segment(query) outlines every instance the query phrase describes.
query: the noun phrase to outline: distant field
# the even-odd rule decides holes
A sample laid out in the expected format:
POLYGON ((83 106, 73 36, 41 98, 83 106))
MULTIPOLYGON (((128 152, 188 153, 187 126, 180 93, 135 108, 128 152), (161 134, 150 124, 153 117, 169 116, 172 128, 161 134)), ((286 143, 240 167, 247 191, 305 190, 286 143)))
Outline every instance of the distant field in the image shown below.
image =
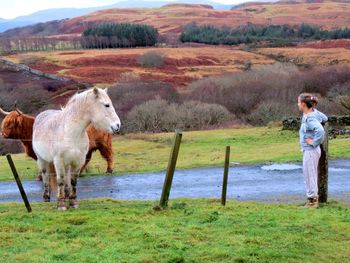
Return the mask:
POLYGON ((207 76, 219 75, 230 72, 241 71, 248 62, 254 65, 271 64, 275 62, 274 60, 262 55, 246 52, 229 47, 204 46, 195 48, 190 47, 174 48, 148 48, 126 49, 84 50, 62 52, 36 52, 7 56, 6 58, 18 63, 29 62, 29 66, 41 70, 45 72, 57 74, 77 80, 84 81, 90 83, 113 83, 128 74, 139 76, 145 79, 156 79, 171 83, 178 87, 182 87, 194 80, 207 76), (165 56, 165 61, 164 65, 158 68, 149 68, 141 67, 137 62, 138 57, 149 51, 156 51, 165 56))
POLYGON ((327 66, 337 64, 350 64, 350 42, 345 41, 344 47, 337 47, 336 41, 334 43, 335 47, 332 47, 331 41, 327 42, 322 47, 322 42, 309 43, 304 46, 296 47, 274 48, 261 48, 256 51, 256 53, 269 56, 281 61, 294 63, 298 65, 321 66, 327 66))
MULTIPOLYGON (((178 160, 177 168, 182 169, 187 168, 211 166, 219 166, 223 165, 226 144, 231 146, 231 161, 246 164, 250 164, 272 162, 291 162, 300 161, 302 157, 298 143, 298 133, 290 131, 281 131, 280 128, 239 128, 237 129, 229 129, 202 131, 184 132, 178 160)), ((139 172, 161 171, 166 169, 174 137, 174 133, 161 133, 157 134, 133 134, 122 136, 118 136, 114 139, 113 146, 115 153, 115 174, 121 174, 139 172)), ((37 172, 36 167, 36 163, 22 154, 16 154, 13 158, 19 172, 23 179, 33 179, 37 172)), ((350 142, 350 138, 338 138, 330 141, 330 154, 331 158, 350 158, 350 153, 349 148, 350 142)), ((94 175, 103 174, 106 169, 106 163, 100 156, 98 152, 95 152, 91 161, 86 175, 94 175)), ((0 156, 0 180, 14 180, 9 168, 5 156, 0 156)))

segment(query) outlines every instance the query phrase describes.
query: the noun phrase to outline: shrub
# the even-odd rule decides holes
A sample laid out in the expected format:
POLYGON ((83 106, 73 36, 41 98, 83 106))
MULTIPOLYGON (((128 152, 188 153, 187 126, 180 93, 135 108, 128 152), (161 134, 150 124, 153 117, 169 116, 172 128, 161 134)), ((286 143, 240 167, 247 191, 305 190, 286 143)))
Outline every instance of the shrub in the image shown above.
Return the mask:
MULTIPOLYGON (((269 109, 273 112, 276 105, 271 105, 272 101, 276 103, 283 103, 284 107, 290 111, 281 111, 292 116, 299 114, 296 110, 296 101, 299 94, 303 92, 310 92, 318 95, 322 100, 319 105, 322 110, 327 114, 341 114, 345 111, 339 106, 340 104, 338 96, 350 94, 350 74, 349 66, 332 66, 325 68, 324 67, 300 71, 295 65, 290 64, 274 63, 276 64, 254 67, 249 71, 227 74, 222 76, 205 78, 192 83, 189 87, 191 91, 188 98, 194 100, 222 105, 242 120, 249 120, 249 122, 260 125, 265 124, 271 119, 265 111, 269 109), (262 119, 265 113, 266 121, 262 119)), ((271 118, 275 119, 280 116, 271 118)))
POLYGON ((142 80, 136 77, 131 76, 127 76, 117 83, 112 86, 108 91, 109 95, 115 106, 117 112, 120 117, 124 118, 128 112, 136 106, 141 104, 147 101, 155 99, 157 96, 165 100, 171 102, 175 102, 179 100, 179 96, 176 90, 170 84, 156 80, 142 80))
POLYGON ((350 111, 350 97, 348 96, 340 96, 339 99, 340 104, 347 110, 350 111))
POLYGON ((293 112, 296 113, 297 111, 296 105, 293 110, 292 107, 286 107, 286 105, 280 102, 266 101, 267 102, 262 102, 253 112, 246 117, 247 121, 253 125, 264 126, 270 123, 272 123, 278 121, 282 121, 283 118, 287 116, 294 115, 293 112))
POLYGON ((28 65, 29 66, 36 63, 41 61, 41 58, 37 56, 31 55, 23 55, 22 57, 21 55, 19 62, 22 64, 28 65))
POLYGON ((210 103, 214 103, 222 105, 232 113, 240 117, 251 112, 261 101, 269 100, 286 101, 294 101, 301 89, 297 89, 294 93, 290 86, 291 78, 298 70, 294 65, 275 63, 277 64, 258 67, 254 67, 249 71, 228 74, 220 77, 211 77, 194 82, 190 85, 191 93, 188 98, 210 103))
POLYGON ((327 98, 325 98, 321 97, 320 99, 319 97, 319 102, 317 108, 324 113, 329 116, 336 115, 343 115, 347 113, 347 111, 341 104, 339 100, 336 100, 332 101, 327 98))
POLYGON ((154 51, 149 51, 140 56, 137 61, 140 66, 145 67, 159 67, 163 65, 164 63, 164 57, 161 53, 154 51))
POLYGON ((163 99, 157 98, 157 99, 148 101, 136 107, 127 114, 125 125, 127 131, 138 132, 154 132, 171 131, 177 128, 182 129, 201 129, 221 124, 233 117, 223 106, 192 101, 181 104, 174 103, 170 104, 163 99))

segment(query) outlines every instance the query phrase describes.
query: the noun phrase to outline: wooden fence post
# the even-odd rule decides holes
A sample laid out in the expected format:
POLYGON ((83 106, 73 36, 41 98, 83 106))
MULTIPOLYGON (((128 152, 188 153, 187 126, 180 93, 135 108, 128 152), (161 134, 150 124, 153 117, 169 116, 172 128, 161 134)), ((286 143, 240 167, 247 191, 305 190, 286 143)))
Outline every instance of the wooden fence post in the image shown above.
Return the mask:
POLYGON ((170 156, 169 160, 165 179, 162 191, 162 193, 159 206, 162 208, 166 208, 168 204, 168 201, 174 173, 178 156, 181 140, 182 136, 182 132, 176 130, 175 139, 173 147, 170 156))
POLYGON ((318 184, 319 202, 321 203, 325 203, 327 202, 328 194, 328 156, 329 158, 328 149, 328 139, 329 141, 328 134, 328 128, 329 126, 327 122, 324 126, 325 133, 325 137, 324 141, 321 145, 321 156, 319 160, 318 171, 318 184))
POLYGON ((230 152, 230 146, 226 146, 225 162, 224 167, 223 183, 222 188, 222 192, 221 203, 224 207, 226 204, 227 189, 228 175, 229 168, 230 152))
POLYGON ((14 176, 18 187, 25 205, 27 209, 28 213, 32 212, 32 210, 30 204, 28 200, 25 192, 20 179, 19 177, 16 169, 11 156, 12 155, 8 154, 6 156, 9 164, 11 168, 12 172, 14 176))

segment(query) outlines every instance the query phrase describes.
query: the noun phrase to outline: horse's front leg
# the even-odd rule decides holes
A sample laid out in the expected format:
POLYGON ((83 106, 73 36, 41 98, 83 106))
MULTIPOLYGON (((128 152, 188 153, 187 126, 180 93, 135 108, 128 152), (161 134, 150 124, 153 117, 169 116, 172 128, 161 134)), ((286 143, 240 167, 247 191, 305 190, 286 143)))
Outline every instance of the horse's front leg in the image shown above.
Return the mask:
POLYGON ((54 162, 56 172, 57 180, 57 209, 62 211, 67 210, 67 208, 65 202, 65 190, 66 186, 65 181, 66 171, 65 167, 63 163, 64 162, 59 159, 55 159, 54 162))
POLYGON ((69 197, 69 203, 70 207, 75 208, 79 208, 79 204, 77 200, 77 189, 76 191, 78 177, 80 172, 80 166, 76 166, 78 167, 71 168, 71 189, 69 197))

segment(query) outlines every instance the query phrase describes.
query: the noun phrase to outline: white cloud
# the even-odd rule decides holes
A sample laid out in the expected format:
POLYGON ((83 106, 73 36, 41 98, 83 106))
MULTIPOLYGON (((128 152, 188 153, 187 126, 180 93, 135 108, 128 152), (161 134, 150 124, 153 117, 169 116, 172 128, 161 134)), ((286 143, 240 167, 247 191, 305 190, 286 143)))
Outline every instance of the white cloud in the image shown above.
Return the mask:
POLYGON ((53 8, 63 8, 67 7, 82 8, 87 7, 100 6, 112 4, 118 2, 118 0, 10 0, 0 1, 0 17, 10 19, 8 18, 13 18, 24 15, 27 15, 35 12, 41 10, 53 8))

